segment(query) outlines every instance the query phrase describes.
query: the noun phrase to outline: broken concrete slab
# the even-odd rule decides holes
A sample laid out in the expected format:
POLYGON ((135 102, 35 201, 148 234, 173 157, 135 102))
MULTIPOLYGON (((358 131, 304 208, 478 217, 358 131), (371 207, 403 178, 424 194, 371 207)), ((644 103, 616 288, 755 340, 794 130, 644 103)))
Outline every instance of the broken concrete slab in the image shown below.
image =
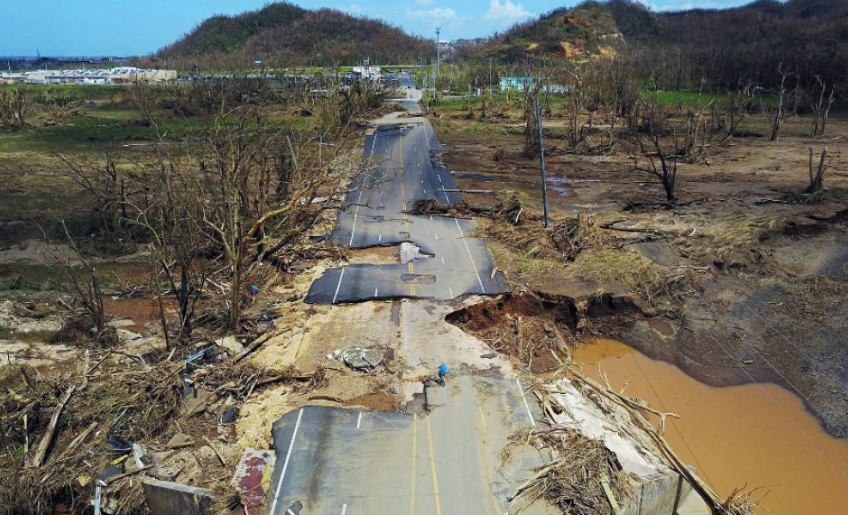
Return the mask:
POLYGON ((146 499, 147 505, 152 515, 210 515, 214 494, 212 490, 185 485, 177 483, 147 479, 142 484, 146 499))
POLYGON ((581 432, 590 439, 602 441, 605 447, 616 456, 623 470, 632 478, 634 495, 626 499, 620 499, 622 515, 635 515, 645 513, 673 515, 692 491, 681 475, 661 458, 662 454, 647 434, 634 424, 628 411, 616 404, 604 403, 602 407, 597 404, 600 400, 591 400, 566 378, 547 386, 551 399, 564 408, 560 414, 550 413, 551 417, 557 426, 568 427, 581 432))
POLYGON ((383 360, 384 349, 373 347, 350 347, 339 352, 336 358, 341 361, 348 367, 354 370, 370 370, 376 368, 383 360))

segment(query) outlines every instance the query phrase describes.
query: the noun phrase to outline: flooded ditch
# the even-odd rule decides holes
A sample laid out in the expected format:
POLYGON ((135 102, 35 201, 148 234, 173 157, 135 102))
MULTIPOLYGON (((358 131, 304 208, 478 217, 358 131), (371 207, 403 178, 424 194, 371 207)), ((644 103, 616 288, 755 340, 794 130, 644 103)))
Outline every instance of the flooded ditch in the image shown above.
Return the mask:
POLYGON ((587 340, 576 347, 574 358, 587 375, 597 378, 604 374, 615 389, 625 388, 626 395, 643 399, 657 409, 678 414, 682 418, 670 421, 664 435, 682 458, 697 468, 699 475, 721 495, 726 497, 736 487, 763 487, 763 512, 775 515, 835 515, 845 513, 848 505, 848 442, 829 436, 796 396, 776 385, 765 383, 716 388, 698 382, 673 365, 648 358, 625 344, 612 340, 587 340))

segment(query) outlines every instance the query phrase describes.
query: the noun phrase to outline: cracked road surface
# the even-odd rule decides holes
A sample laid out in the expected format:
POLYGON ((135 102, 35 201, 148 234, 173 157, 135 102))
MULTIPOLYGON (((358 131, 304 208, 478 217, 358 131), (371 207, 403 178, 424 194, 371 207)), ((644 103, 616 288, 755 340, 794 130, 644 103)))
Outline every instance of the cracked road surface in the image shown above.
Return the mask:
MULTIPOLYGON (((409 215, 417 200, 433 199, 443 204, 455 204, 462 198, 454 191, 457 187, 449 170, 438 162, 439 145, 428 121, 422 118, 393 118, 377 122, 375 132, 366 138, 365 149, 368 171, 352 183, 331 238, 333 243, 355 249, 411 243, 420 248, 421 256, 405 263, 380 265, 358 264, 328 270, 309 290, 305 302, 315 304, 334 304, 398 298, 424 298, 447 300, 469 294, 498 294, 508 290, 502 273, 493 273, 495 266, 491 255, 482 240, 469 236, 474 227, 474 221, 450 217, 409 215)), ((410 96, 420 98, 420 91, 408 89, 410 96)))
MULTIPOLYGON (((542 501, 524 507, 522 499, 509 503, 509 496, 551 457, 526 444, 509 445, 512 435, 536 426, 541 417, 538 402, 533 403, 509 364, 480 341, 444 321, 453 308, 444 301, 463 295, 494 294, 508 290, 505 279, 494 271, 493 259, 482 241, 468 236, 474 222, 450 217, 411 216, 406 212, 416 200, 436 198, 445 203, 459 202, 450 173, 436 162, 438 146, 426 119, 383 120, 366 142, 366 156, 373 164, 352 186, 332 237, 334 243, 355 248, 402 244, 400 265, 355 264, 330 270, 312 284, 305 302, 316 304, 348 304, 329 308, 328 319, 310 337, 322 353, 376 339, 396 352, 399 366, 390 394, 401 394, 410 413, 389 413, 307 405, 288 413, 274 423, 272 430, 277 459, 267 501, 268 515, 467 515, 558 514, 542 501), (426 388, 429 410, 424 409, 422 380, 431 376, 441 361, 451 367, 446 386, 426 388), (367 302, 398 298, 390 310, 373 311, 371 319, 352 323, 349 317, 367 302)), ((405 105, 413 111, 421 92, 408 87, 405 105)))
MULTIPOLYGON (((428 389, 432 411, 427 415, 355 411, 345 409, 307 406, 289 413, 274 424, 273 437, 278 456, 268 505, 271 515, 298 514, 298 507, 302 506, 301 514, 398 515, 402 514, 471 515, 516 513, 519 506, 510 506, 507 499, 541 461, 540 455, 520 442, 511 448, 508 461, 500 455, 512 433, 528 427, 531 419, 539 416, 524 399, 523 390, 516 382, 475 376, 462 376, 448 382, 447 386, 428 389)), ((544 507, 535 505, 521 511, 527 514, 553 513, 544 507)))

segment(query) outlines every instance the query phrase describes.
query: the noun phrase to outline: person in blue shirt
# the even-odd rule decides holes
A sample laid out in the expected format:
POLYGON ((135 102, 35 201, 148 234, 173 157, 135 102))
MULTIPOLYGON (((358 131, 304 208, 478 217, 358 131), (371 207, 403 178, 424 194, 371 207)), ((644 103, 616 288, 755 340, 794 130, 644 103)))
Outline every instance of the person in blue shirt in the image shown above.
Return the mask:
POLYGON ((439 365, 438 370, 438 381, 443 387, 445 384, 445 376, 446 376, 448 372, 448 368, 446 364, 443 362, 439 365))

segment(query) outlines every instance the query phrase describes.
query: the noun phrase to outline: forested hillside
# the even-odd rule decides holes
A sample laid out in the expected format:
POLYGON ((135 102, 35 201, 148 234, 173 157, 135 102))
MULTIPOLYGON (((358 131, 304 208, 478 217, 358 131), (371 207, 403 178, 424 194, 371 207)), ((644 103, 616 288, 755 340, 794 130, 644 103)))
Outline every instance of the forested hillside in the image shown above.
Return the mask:
POLYGON ((432 43, 412 36, 383 22, 354 16, 332 9, 308 10, 286 2, 272 3, 260 10, 248 12, 235 16, 216 16, 208 19, 180 40, 158 52, 152 59, 171 67, 183 69, 243 69, 252 67, 255 60, 261 59, 269 66, 304 65, 326 66, 356 64, 369 57, 376 62, 411 63, 432 50, 432 43))
POLYGON ((667 88, 696 87, 703 79, 717 85, 734 86, 742 79, 765 85, 774 85, 778 79, 778 67, 789 71, 793 82, 798 78, 809 83, 819 76, 826 82, 848 84, 848 0, 791 0, 785 3, 769 0, 761 0, 745 6, 731 9, 695 9, 677 12, 655 12, 635 0, 611 0, 607 2, 585 2, 573 8, 559 8, 459 52, 459 56, 468 60, 495 58, 503 63, 519 63, 528 58, 549 58, 578 61, 615 53, 627 49, 645 75, 653 75, 667 88))

